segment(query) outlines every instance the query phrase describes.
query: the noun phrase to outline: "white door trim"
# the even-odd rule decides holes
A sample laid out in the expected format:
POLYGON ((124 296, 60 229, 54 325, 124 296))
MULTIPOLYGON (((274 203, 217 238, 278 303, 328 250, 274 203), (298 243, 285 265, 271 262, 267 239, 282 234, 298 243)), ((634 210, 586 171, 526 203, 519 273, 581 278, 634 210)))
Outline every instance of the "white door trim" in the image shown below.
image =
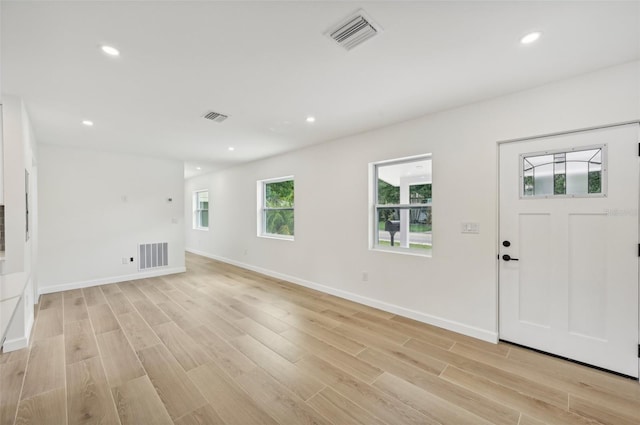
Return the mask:
POLYGON ((621 122, 609 124, 605 124, 596 126, 582 128, 578 129, 561 131, 552 133, 543 133, 543 134, 510 139, 502 140, 496 142, 498 146, 505 143, 510 143, 544 138, 551 137, 561 136, 584 132, 609 128, 628 125, 636 124, 640 124, 640 119, 634 120, 621 122))

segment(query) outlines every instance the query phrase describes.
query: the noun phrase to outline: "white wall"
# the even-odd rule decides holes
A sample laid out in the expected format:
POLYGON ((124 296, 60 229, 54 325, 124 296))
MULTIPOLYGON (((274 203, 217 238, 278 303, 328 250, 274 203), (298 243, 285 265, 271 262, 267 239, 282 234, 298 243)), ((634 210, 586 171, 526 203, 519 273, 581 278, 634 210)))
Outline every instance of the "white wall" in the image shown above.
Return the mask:
POLYGON ((486 340, 495 340, 497 336, 497 141, 640 119, 640 62, 634 62, 530 90, 448 111, 192 179, 185 182, 185 215, 188 219, 186 245, 190 250, 291 280, 486 340), (368 163, 425 153, 433 153, 433 259, 369 250, 368 163), (256 237, 256 180, 294 174, 296 195, 296 233, 294 242, 256 237), (193 190, 209 188, 211 220, 209 233, 191 229, 191 194, 193 190), (477 235, 461 234, 460 224, 465 221, 479 222, 481 231, 477 235), (369 282, 360 281, 363 270, 369 273, 369 282), (332 222, 340 223, 338 229, 331 229, 332 222))
POLYGON ((40 222, 39 265, 39 292, 43 293, 162 274, 184 271, 183 162, 129 155, 41 145, 38 169, 40 222), (169 242, 169 266, 153 272, 138 272, 138 243, 169 242), (122 257, 135 257, 135 263, 122 264, 122 257))

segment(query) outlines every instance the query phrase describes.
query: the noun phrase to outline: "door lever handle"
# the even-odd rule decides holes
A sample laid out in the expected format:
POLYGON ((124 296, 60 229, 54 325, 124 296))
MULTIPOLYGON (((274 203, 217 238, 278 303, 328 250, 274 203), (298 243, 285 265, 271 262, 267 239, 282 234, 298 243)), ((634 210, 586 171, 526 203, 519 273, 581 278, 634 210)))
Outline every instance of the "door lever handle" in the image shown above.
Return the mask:
POLYGON ((510 255, 506 254, 502 256, 502 259, 505 261, 518 261, 520 260, 516 258, 512 258, 510 255))

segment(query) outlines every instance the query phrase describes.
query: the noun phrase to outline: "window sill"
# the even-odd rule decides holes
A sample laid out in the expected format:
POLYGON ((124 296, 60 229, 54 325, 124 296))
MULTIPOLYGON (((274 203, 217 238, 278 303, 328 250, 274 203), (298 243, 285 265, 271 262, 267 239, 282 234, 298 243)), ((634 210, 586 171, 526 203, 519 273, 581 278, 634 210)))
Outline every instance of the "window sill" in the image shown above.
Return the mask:
POLYGON ((209 231, 209 228, 202 228, 194 227, 193 230, 204 231, 209 231))
POLYGON ((380 246, 375 246, 369 249, 372 251, 375 251, 396 254, 412 256, 419 257, 428 258, 432 258, 432 250, 425 252, 414 249, 406 248, 398 248, 392 249, 388 247, 380 246))
POLYGON ((269 239, 274 239, 288 241, 293 242, 295 237, 291 236, 279 235, 269 234, 259 234, 258 237, 269 239))

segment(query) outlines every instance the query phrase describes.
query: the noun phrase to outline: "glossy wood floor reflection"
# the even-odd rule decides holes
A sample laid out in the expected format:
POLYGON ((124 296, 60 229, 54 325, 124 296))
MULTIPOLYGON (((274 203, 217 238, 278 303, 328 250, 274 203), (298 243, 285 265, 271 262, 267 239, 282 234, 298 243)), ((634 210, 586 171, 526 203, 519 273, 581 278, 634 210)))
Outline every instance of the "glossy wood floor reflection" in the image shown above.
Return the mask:
POLYGON ((179 425, 324 424, 344 425, 421 424, 640 424, 640 387, 639 383, 505 344, 493 345, 197 256, 187 254, 188 273, 47 295, 41 297, 30 349, 0 355, 0 424, 115 424, 132 425, 175 424, 179 425))

